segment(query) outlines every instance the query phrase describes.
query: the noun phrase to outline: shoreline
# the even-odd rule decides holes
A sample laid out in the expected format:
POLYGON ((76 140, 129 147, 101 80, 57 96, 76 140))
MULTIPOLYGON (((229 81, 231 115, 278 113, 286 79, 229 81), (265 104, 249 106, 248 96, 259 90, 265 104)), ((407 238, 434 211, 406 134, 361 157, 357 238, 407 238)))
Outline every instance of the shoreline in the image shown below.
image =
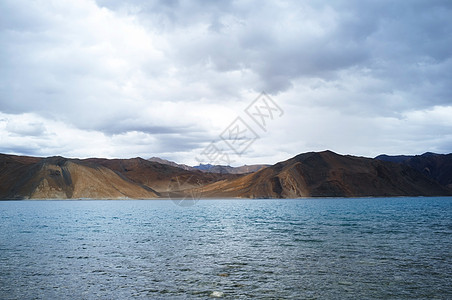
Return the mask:
POLYGON ((178 201, 185 200, 189 201, 216 200, 307 200, 314 199, 312 200, 331 199, 376 199, 399 198, 452 198, 452 196, 447 196, 442 195, 438 196, 367 196, 345 197, 324 196, 320 197, 309 197, 287 198, 256 198, 234 197, 205 197, 197 199, 183 198, 65 198, 42 198, 20 199, 0 199, 0 202, 15 201, 153 201, 157 200, 170 201, 178 201))

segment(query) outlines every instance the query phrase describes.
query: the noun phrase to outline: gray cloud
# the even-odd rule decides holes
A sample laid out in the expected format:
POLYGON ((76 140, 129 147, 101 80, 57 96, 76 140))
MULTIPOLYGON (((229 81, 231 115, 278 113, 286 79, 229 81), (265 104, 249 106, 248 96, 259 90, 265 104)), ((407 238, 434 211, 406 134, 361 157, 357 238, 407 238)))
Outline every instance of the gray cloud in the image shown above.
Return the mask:
MULTIPOLYGON (((9 119, 8 124, 0 122, 1 152, 85 155, 97 151, 85 143, 96 137, 103 142, 102 151, 111 156, 130 156, 165 153, 188 162, 212 140, 264 89, 288 110, 283 120, 275 126, 275 134, 270 131, 242 159, 271 157, 280 158, 317 147, 337 149, 356 154, 373 154, 376 148, 392 147, 395 140, 401 140, 394 152, 406 153, 414 148, 408 146, 416 131, 423 137, 425 148, 450 151, 449 123, 434 122, 427 124, 418 118, 406 117, 415 114, 435 115, 442 110, 448 114, 452 105, 452 35, 452 4, 448 1, 288 1, 284 2, 190 1, 103 1, 52 2, 43 0, 31 3, 5 0, 0 3, 0 11, 5 12, 0 20, 0 111, 9 119), (281 140, 278 130, 308 126, 307 120, 316 125, 311 133, 298 132, 294 143, 289 135, 281 140), (61 142, 52 141, 52 136, 64 136, 68 132, 84 135, 73 146, 68 139, 61 142), (347 139, 338 139, 338 123, 351 125, 342 129, 347 131, 347 139), (276 140, 288 149, 267 153, 276 140), (365 123, 360 126, 370 130, 357 130, 358 119, 365 123), (26 149, 27 137, 33 146, 26 149), (65 130, 57 130, 53 126, 64 126, 65 130), (444 138, 433 138, 435 132, 444 138), (370 144, 368 134, 376 141, 370 144), (306 111, 315 112, 306 118, 306 111), (375 120, 386 120, 381 124, 375 120)), ((422 152, 422 140, 415 147, 422 152)))

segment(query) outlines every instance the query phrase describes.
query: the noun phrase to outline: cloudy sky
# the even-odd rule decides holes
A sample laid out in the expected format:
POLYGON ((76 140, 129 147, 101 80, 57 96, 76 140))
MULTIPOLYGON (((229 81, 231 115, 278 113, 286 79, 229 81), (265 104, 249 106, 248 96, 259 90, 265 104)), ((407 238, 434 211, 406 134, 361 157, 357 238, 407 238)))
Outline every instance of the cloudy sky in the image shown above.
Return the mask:
POLYGON ((27 0, 0 0, 0 153, 41 156, 146 158, 156 156, 191 165, 227 157, 233 165, 277 162, 303 152, 329 149, 342 154, 373 156, 380 154, 420 154, 426 151, 452 153, 452 2, 431 0, 369 1, 204 1, 27 0), (263 91, 268 97, 258 98, 263 91), (258 125, 265 118, 265 127, 258 125))

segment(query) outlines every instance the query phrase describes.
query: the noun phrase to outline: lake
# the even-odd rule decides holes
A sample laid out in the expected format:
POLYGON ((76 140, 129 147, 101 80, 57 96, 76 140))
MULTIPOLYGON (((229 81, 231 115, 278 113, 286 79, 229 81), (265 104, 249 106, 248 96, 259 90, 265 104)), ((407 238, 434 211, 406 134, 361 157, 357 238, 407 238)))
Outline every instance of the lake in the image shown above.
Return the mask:
POLYGON ((452 299, 452 197, 436 198, 377 198, 343 199, 202 200, 190 207, 179 207, 169 200, 132 200, 110 201, 95 200, 73 201, 0 201, 0 299, 207 299, 213 296, 231 299, 452 299))

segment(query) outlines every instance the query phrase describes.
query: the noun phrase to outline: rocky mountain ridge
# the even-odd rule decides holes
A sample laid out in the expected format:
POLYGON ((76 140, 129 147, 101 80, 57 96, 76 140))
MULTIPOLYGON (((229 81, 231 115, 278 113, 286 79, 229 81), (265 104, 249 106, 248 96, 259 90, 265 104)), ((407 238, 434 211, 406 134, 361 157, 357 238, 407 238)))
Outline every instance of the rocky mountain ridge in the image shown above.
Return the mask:
POLYGON ((196 194, 208 198, 287 198, 310 197, 360 197, 399 196, 439 196, 452 195, 452 179, 451 164, 452 154, 444 155, 431 154, 405 158, 401 161, 395 162, 383 156, 374 159, 347 155, 340 155, 330 151, 303 153, 285 161, 245 174, 239 174, 204 172, 196 169, 186 169, 140 158, 124 159, 106 159, 102 158, 74 159, 59 157, 41 158, 0 154, 0 199, 76 199, 81 198, 104 199, 122 199, 126 198, 145 199, 183 197, 190 195, 196 190, 196 194))

